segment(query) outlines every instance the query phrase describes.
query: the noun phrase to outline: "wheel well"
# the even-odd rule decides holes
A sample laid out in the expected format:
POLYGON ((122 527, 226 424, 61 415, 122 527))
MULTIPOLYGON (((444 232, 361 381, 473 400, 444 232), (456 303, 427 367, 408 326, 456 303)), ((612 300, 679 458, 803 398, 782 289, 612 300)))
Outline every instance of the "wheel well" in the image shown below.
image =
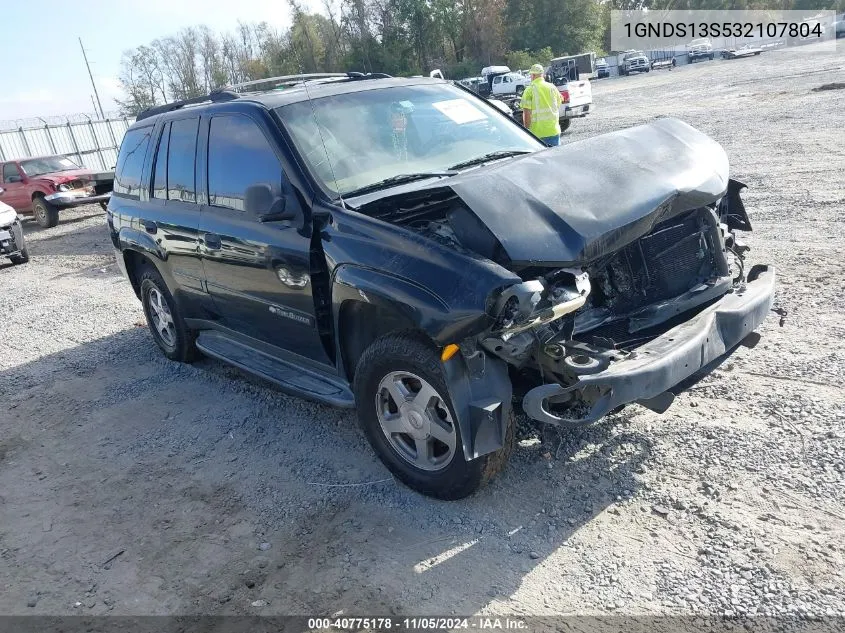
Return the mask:
POLYGON ((364 351, 377 339, 389 333, 399 330, 413 330, 414 326, 408 319, 384 307, 358 301, 346 301, 341 306, 339 316, 339 339, 342 362, 348 380, 352 382, 357 364, 364 351))
POLYGON ((138 273, 145 264, 153 265, 149 259, 137 251, 127 250, 122 252, 126 268, 127 274, 136 296, 140 299, 140 287, 138 279, 139 277, 138 273))
POLYGON ((38 198, 44 198, 45 194, 43 192, 39 191, 34 191, 31 197, 32 202, 33 201, 38 198))

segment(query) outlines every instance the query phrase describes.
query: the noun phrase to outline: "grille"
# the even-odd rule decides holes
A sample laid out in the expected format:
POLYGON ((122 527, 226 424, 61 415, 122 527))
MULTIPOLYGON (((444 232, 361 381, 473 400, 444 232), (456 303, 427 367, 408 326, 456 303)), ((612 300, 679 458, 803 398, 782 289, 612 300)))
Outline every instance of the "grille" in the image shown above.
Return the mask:
POLYGON ((716 263, 710 228, 706 220, 707 209, 702 209, 660 224, 650 234, 621 249, 598 275, 599 286, 602 290, 606 305, 616 312, 629 312, 641 307, 678 296, 697 284, 714 276, 716 269, 716 263))

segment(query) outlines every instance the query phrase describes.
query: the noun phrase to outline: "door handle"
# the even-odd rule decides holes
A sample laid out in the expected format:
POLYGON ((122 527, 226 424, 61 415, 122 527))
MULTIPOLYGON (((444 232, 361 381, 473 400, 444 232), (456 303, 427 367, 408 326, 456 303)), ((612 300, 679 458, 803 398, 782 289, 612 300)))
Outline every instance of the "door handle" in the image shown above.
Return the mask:
POLYGON ((220 236, 216 234, 209 234, 204 234, 204 239, 206 247, 211 250, 217 250, 221 249, 222 245, 222 240, 220 236))
POLYGON ((157 224, 153 221, 148 220, 144 220, 143 225, 147 233, 152 234, 157 234, 157 224))

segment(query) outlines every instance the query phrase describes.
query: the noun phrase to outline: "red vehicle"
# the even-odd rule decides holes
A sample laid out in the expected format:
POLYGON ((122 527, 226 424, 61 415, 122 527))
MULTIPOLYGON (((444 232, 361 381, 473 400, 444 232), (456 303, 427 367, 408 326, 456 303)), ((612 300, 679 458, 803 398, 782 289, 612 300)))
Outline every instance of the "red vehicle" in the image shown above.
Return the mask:
POLYGON ((110 197, 114 180, 113 172, 100 173, 81 167, 68 158, 61 156, 21 159, 0 163, 0 200, 22 215, 32 215, 41 227, 54 227, 58 222, 59 210, 99 202, 104 209, 110 197))

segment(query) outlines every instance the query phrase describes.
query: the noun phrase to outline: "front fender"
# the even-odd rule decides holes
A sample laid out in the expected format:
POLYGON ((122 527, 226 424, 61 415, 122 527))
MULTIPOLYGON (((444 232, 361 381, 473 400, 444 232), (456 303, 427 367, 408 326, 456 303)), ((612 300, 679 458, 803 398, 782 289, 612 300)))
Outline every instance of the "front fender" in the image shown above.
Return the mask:
POLYGON ((456 308, 429 290, 407 279, 381 271, 343 263, 334 270, 332 289, 332 300, 334 309, 335 331, 339 331, 339 317, 343 304, 348 301, 362 302, 381 309, 392 321, 401 323, 408 327, 425 331, 439 346, 454 342, 481 331, 493 323, 491 317, 482 311, 456 308))

